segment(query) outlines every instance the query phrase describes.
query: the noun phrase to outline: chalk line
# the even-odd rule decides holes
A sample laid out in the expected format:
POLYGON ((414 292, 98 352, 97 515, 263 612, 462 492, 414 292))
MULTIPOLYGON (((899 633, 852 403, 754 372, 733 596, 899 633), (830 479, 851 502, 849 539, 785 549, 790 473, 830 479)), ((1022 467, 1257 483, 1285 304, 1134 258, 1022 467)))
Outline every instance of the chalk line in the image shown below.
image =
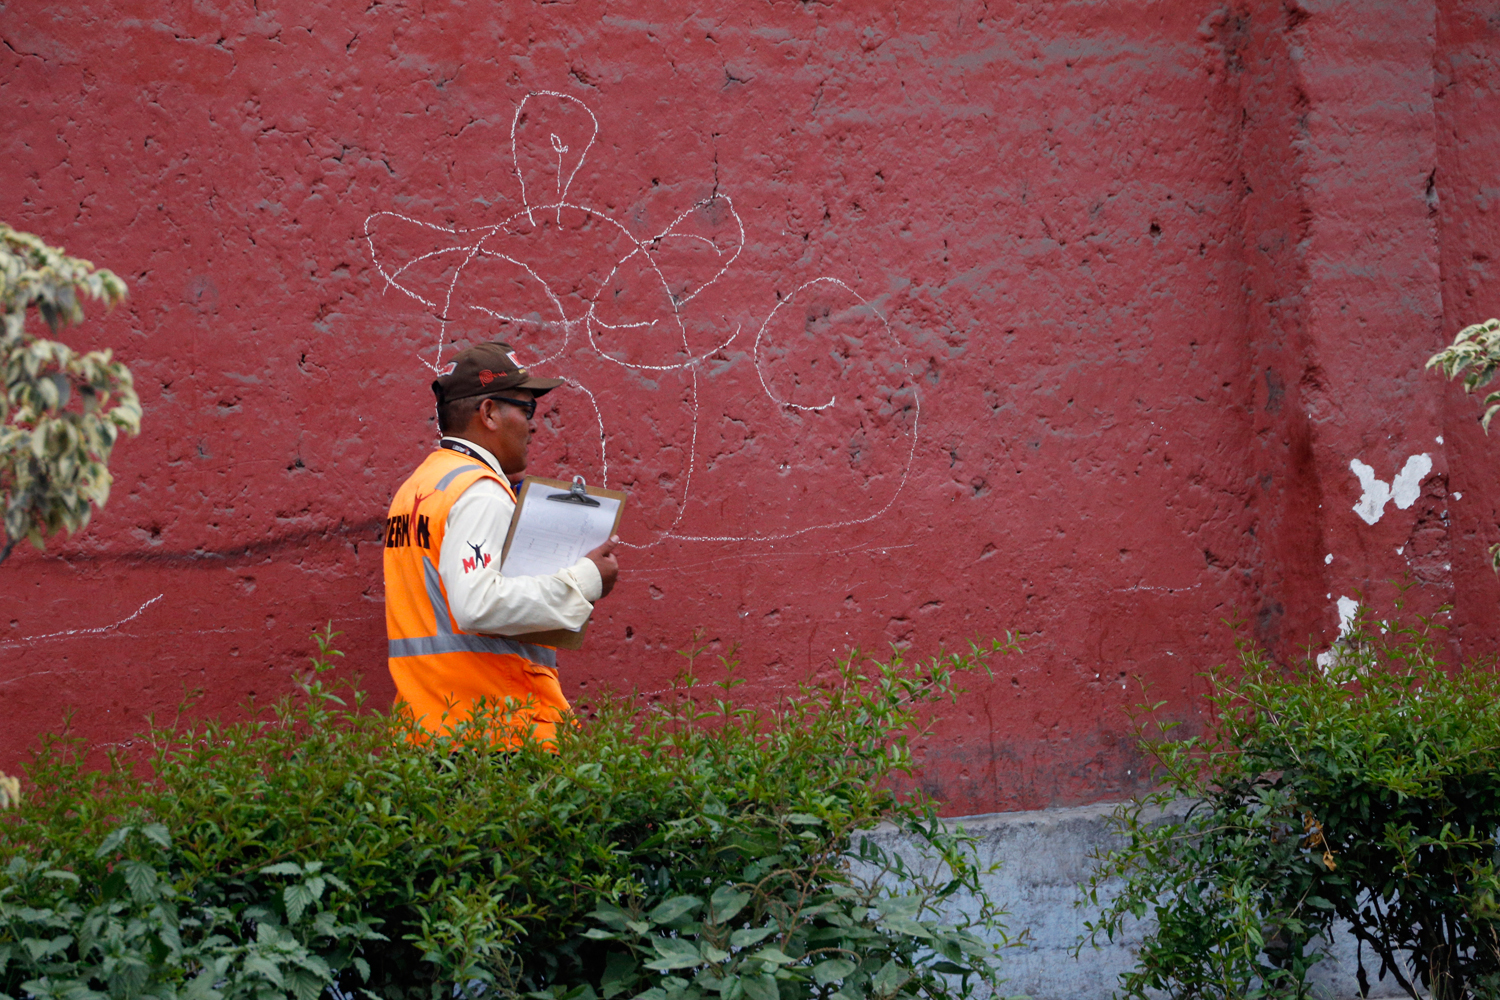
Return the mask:
POLYGON ((164 594, 159 594, 140 605, 132 614, 108 625, 90 628, 65 630, 51 633, 21 637, 17 639, 0 642, 0 648, 9 648, 20 645, 74 636, 100 634, 116 629, 140 616, 146 609, 163 599, 164 594))
MULTIPOLYGON (((98 627, 66 630, 45 634, 26 636, 10 640, 0 641, 0 650, 16 648, 33 645, 42 642, 80 636, 103 634, 117 629, 140 616, 146 609, 164 598, 164 594, 159 594, 145 602, 131 614, 111 624, 98 627)), ((53 673, 50 669, 0 680, 0 686, 11 684, 28 678, 53 673)))
MULTIPOLYGON (((734 555, 721 556, 696 562, 659 565, 652 565, 650 572, 669 572, 687 575, 709 571, 725 565, 757 561, 815 556, 826 558, 831 555, 827 550, 776 551, 759 551, 734 555)), ((840 550, 836 555, 847 556, 868 552, 885 553, 916 547, 917 543, 907 543, 896 545, 873 543, 840 550)))

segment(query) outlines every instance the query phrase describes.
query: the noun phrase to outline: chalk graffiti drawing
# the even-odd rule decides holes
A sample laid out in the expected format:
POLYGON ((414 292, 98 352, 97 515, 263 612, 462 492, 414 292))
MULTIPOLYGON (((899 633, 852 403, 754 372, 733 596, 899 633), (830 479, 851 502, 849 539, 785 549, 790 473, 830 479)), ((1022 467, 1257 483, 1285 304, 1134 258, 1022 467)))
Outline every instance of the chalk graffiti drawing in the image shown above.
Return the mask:
MULTIPOLYGON (((916 452, 920 409, 916 378, 885 315, 844 281, 827 275, 800 281, 756 325, 747 301, 769 301, 768 289, 726 279, 745 248, 745 226, 731 196, 718 188, 651 231, 637 214, 611 212, 609 195, 571 193, 600 132, 599 119, 585 103, 567 94, 538 90, 520 101, 510 127, 510 157, 519 197, 505 218, 466 228, 381 210, 367 217, 364 228, 372 259, 386 286, 419 303, 436 320, 436 336, 416 355, 431 372, 443 372, 448 351, 460 340, 503 339, 521 348, 523 362, 539 374, 562 377, 583 393, 598 441, 567 455, 566 465, 603 485, 627 487, 636 511, 646 510, 649 539, 633 545, 645 548, 668 540, 708 542, 773 541, 875 521, 890 511, 907 481, 916 452), (699 496, 698 484, 711 474, 745 490, 767 477, 789 477, 792 458, 770 454, 777 448, 794 449, 837 439, 850 486, 830 502, 815 490, 784 488, 804 516, 754 533, 720 534, 711 530, 725 515, 715 493, 699 496), (775 419, 781 426, 775 447, 763 443, 760 429, 775 419), (702 454, 709 421, 716 438, 713 455, 702 454), (754 370, 755 383, 725 372, 754 370), (684 521, 691 506, 708 507, 684 521)), ((798 452, 804 470, 819 466, 798 452)))

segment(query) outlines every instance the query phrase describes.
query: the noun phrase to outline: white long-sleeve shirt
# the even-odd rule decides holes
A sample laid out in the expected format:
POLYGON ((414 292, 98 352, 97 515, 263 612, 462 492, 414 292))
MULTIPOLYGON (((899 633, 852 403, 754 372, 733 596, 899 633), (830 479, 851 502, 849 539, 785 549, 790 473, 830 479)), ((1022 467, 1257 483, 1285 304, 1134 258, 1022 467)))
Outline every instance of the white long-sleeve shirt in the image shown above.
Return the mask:
MULTIPOLYGON (((602 582, 597 566, 586 558, 549 576, 507 578, 500 575, 500 558, 515 503, 500 485, 484 477, 466 489, 449 510, 438 568, 457 627, 464 632, 511 635, 562 628, 576 631, 589 619, 594 603, 602 595, 602 582)), ((500 467, 493 454, 468 439, 451 436, 444 439, 462 442, 498 472, 500 467)))

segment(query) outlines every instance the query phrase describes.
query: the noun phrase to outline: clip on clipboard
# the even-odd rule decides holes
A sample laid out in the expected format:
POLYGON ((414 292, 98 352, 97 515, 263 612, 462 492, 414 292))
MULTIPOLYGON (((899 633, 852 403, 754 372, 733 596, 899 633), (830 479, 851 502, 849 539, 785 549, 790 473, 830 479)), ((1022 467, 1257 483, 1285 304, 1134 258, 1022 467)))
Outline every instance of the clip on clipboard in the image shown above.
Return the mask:
POLYGON ((600 502, 588 495, 585 481, 582 476, 575 476, 568 493, 552 493, 547 496, 547 500, 568 503, 572 503, 595 508, 600 507, 600 502))
MULTIPOLYGON (((547 576, 574 564, 588 552, 601 545, 617 532, 627 495, 623 492, 587 486, 582 477, 575 477, 572 483, 535 477, 525 479, 517 492, 517 501, 501 555, 500 575, 508 577, 547 576)), ((575 631, 561 629, 510 636, 519 641, 568 649, 580 649, 588 626, 575 631)))

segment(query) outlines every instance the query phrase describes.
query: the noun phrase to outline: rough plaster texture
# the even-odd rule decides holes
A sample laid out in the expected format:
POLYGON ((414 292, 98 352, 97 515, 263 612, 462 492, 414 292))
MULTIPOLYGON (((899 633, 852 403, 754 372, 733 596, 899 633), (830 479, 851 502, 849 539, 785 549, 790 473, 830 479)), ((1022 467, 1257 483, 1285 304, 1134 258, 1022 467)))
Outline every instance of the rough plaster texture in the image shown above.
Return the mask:
MULTIPOLYGON (((1108 1000, 1121 974, 1131 967, 1146 926, 1137 924, 1114 942, 1103 937, 1081 948, 1086 920, 1097 919, 1097 911, 1076 906, 1081 897, 1079 886, 1089 877, 1092 853, 1118 843, 1107 822, 1109 808, 1098 805, 971 817, 959 821, 966 831, 975 835, 978 860, 985 866, 999 864, 998 870, 984 880, 985 892, 1007 910, 1006 924, 1012 933, 1025 929, 1027 938, 1002 953, 1007 992, 1040 1000, 1108 1000)), ((1313 967, 1310 979, 1317 998, 1351 998, 1359 996, 1356 942, 1345 928, 1326 945, 1326 956, 1313 967)), ((870 836, 884 848, 901 854, 913 864, 924 864, 919 847, 891 828, 881 828, 870 836)), ((1379 961, 1365 964, 1372 998, 1406 996, 1392 977, 1378 979, 1379 961)))
MULTIPOLYGON (((1340 596, 1389 596, 1388 582, 1410 573, 1417 607, 1455 603, 1453 645, 1466 654, 1494 650, 1499 588, 1482 555, 1499 534, 1500 447, 1478 431, 1475 404, 1420 366, 1461 325, 1500 312, 1496 0, 1355 2, 709 3, 692 9, 629 3, 8 2, 0 4, 0 217, 117 270, 132 286, 129 305, 67 334, 74 344, 112 346, 133 367, 146 409, 145 432, 117 449, 115 494, 86 533, 0 567, 0 768, 14 769, 33 738, 74 706, 73 727, 95 743, 120 742, 196 687, 208 712, 283 692, 315 626, 334 621, 353 667, 386 697, 378 530, 393 488, 433 442, 427 372, 442 324, 433 309, 386 286, 364 233, 372 216, 378 255, 400 266, 444 245, 439 228, 497 225, 519 209, 508 130, 526 93, 551 89, 588 103, 601 130, 568 195, 595 210, 515 225, 505 237, 575 316, 587 300, 618 305, 610 320, 664 324, 603 331, 593 352, 582 329, 548 325, 547 301, 513 269, 464 280, 461 300, 517 319, 452 314, 445 334, 505 335, 590 390, 560 389, 539 424, 534 470, 604 481, 633 490, 620 590, 600 606, 586 650, 562 657, 569 692, 667 686, 696 627, 721 651, 738 642, 751 698, 767 701, 850 645, 932 651, 1014 628, 1029 642, 944 717, 923 747, 923 783, 959 815, 1126 796, 1140 780, 1122 709, 1140 698, 1137 675, 1183 719, 1195 718, 1196 672, 1231 654, 1230 615, 1283 660, 1336 637, 1340 596), (669 293, 684 301, 736 241, 718 194, 744 219, 743 251, 720 283, 677 311, 639 271, 611 275, 622 246, 660 234, 683 212, 700 250, 663 263, 669 293), (1387 484, 1418 453, 1434 463, 1413 503, 1365 523, 1354 459, 1387 484), (848 286, 819 285, 766 319, 802 283, 826 275, 848 286)), ((520 158, 541 190, 558 175, 538 132, 520 158)), ((405 272, 418 292, 451 281, 438 257, 405 272)), ((537 114, 565 146, 579 120, 537 114)))

